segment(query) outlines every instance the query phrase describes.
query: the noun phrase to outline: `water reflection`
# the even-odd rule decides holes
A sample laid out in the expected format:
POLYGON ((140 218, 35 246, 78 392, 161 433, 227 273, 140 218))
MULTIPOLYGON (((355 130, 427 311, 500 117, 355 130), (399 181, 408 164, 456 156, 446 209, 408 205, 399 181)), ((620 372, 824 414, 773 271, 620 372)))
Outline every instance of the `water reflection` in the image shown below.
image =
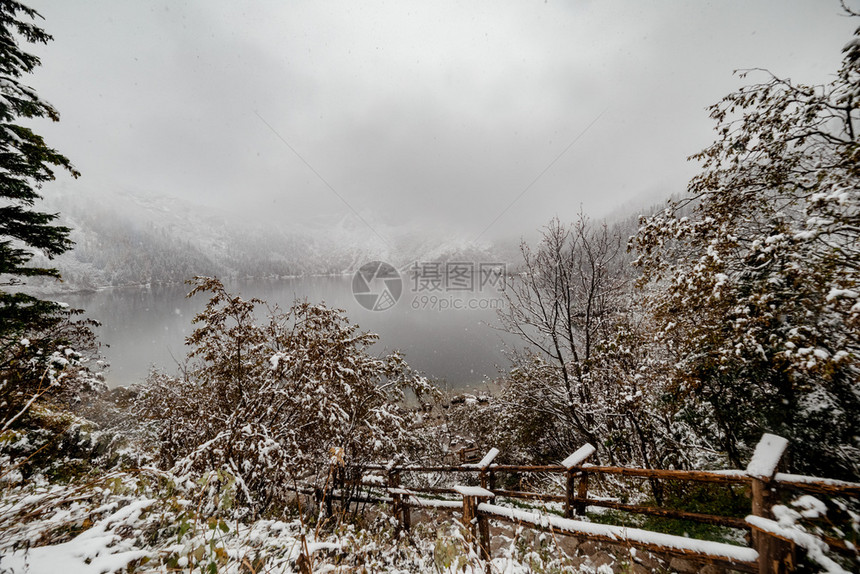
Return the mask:
MULTIPOLYGON (((459 310, 432 310, 408 293, 391 309, 380 312, 369 311, 355 302, 351 290, 351 279, 346 277, 314 277, 276 280, 249 280, 229 284, 228 289, 247 298, 256 297, 286 309, 298 298, 344 309, 352 322, 380 335, 377 349, 399 349, 404 352, 410 365, 456 389, 480 387, 486 377, 492 377, 509 364, 503 352, 505 341, 512 342, 511 338, 488 326, 496 322, 495 311, 486 308, 470 309, 464 296, 459 310)), ((186 295, 190 288, 184 285, 116 288, 96 292, 64 295, 61 299, 73 306, 86 309, 89 316, 103 323, 98 336, 107 347, 103 350, 111 366, 107 380, 112 387, 141 381, 153 366, 173 373, 186 354, 184 340, 193 329, 192 318, 205 307, 206 298, 201 294, 189 300, 186 295)), ((486 299, 490 296, 469 293, 468 300, 486 299)), ((458 306, 450 301, 445 305, 458 306)))

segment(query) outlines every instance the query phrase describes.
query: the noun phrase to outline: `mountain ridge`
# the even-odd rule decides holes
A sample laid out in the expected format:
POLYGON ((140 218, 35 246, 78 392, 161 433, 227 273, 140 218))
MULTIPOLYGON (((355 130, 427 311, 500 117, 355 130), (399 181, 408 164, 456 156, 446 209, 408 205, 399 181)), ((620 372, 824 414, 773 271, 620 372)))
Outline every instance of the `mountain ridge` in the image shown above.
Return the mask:
POLYGON ((61 271, 63 283, 50 280, 28 283, 28 288, 48 292, 89 290, 115 286, 180 283, 196 275, 213 275, 229 279, 258 277, 262 278, 353 274, 362 264, 376 260, 386 261, 399 268, 406 268, 414 262, 458 261, 511 263, 518 258, 515 243, 475 242, 441 228, 430 230, 416 228, 402 221, 392 224, 376 221, 371 213, 357 215, 319 216, 312 221, 286 222, 281 226, 265 225, 216 209, 169 196, 120 191, 109 194, 76 191, 72 194, 61 191, 45 198, 45 210, 59 213, 59 223, 71 227, 75 248, 50 261, 39 255, 34 258, 34 264, 54 266, 61 271))

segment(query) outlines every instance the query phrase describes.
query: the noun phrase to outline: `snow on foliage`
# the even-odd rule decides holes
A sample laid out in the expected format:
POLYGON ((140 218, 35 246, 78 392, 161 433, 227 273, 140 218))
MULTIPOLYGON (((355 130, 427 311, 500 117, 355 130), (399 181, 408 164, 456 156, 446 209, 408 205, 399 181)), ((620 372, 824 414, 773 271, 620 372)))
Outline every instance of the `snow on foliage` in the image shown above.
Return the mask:
POLYGON ((285 503, 297 481, 321 487, 329 480, 333 453, 339 474, 360 476, 361 467, 370 461, 396 457, 410 442, 407 414, 403 401, 406 388, 420 395, 434 391, 425 378, 412 372, 398 353, 375 357, 367 349, 377 338, 349 323, 341 311, 299 301, 285 312, 270 308, 267 320, 258 324, 254 311, 264 302, 228 294, 218 279, 198 278, 189 296, 204 292, 212 295, 204 310, 193 319, 198 328, 188 337, 190 364, 179 378, 155 372, 144 386, 138 405, 140 414, 154 422, 161 464, 178 472, 197 475, 207 469, 221 469, 236 480, 237 495, 254 514, 285 503))
POLYGON ((72 574, 99 574, 106 572, 162 573, 180 571, 196 571, 234 573, 253 571, 294 572, 303 558, 319 563, 331 559, 330 551, 350 552, 359 563, 364 557, 370 564, 385 565, 385 558, 373 555, 380 546, 394 548, 397 544, 390 527, 371 540, 364 540, 351 529, 319 535, 298 520, 259 520, 248 522, 233 518, 225 501, 203 513, 212 483, 221 479, 214 472, 194 483, 155 469, 145 469, 136 473, 109 473, 94 481, 76 486, 45 485, 19 487, 2 491, 0 508, 0 572, 11 574, 63 571, 72 574))
POLYGON ((92 321, 75 319, 82 312, 78 310, 61 310, 51 314, 49 319, 29 329, 25 338, 16 332, 9 334, 0 333, 0 433, 25 425, 34 408, 46 406, 56 406, 62 409, 74 406, 106 389, 102 371, 104 363, 99 360, 98 343, 91 329, 96 323, 92 321))
POLYGON ((762 81, 743 87, 710 108, 719 135, 714 144, 691 158, 702 163, 702 172, 691 180, 686 197, 645 219, 633 241, 644 276, 642 282, 652 285, 651 297, 662 340, 674 354, 673 393, 687 400, 688 417, 739 466, 763 429, 788 437, 799 452, 814 452, 816 456, 794 459, 806 473, 860 477, 860 417, 860 309, 856 297, 860 284, 860 147, 857 122, 860 103, 860 49, 854 40, 847 46, 841 68, 831 83, 816 86, 797 84, 759 69, 741 73, 741 77, 760 77, 762 81))
MULTIPOLYGON (((549 536, 530 543, 516 535, 504 541, 490 562, 483 561, 464 540, 458 523, 444 510, 439 523, 415 524, 409 537, 398 534, 395 520, 382 508, 375 517, 365 517, 363 529, 347 523, 320 530, 300 518, 244 520, 235 517, 224 499, 209 509, 212 482, 224 479, 211 472, 192 482, 152 468, 129 472, 113 472, 77 485, 50 485, 43 481, 0 490, 0 573, 9 574, 64 572, 71 574, 101 574, 108 571, 141 574, 165 574, 169 572, 213 572, 232 574, 251 572, 289 573, 306 571, 437 572, 448 574, 491 571, 512 574, 525 574, 539 569, 562 573, 613 572, 609 566, 593 567, 587 559, 569 560, 549 536)), ((428 508, 444 502, 427 500, 428 508)))

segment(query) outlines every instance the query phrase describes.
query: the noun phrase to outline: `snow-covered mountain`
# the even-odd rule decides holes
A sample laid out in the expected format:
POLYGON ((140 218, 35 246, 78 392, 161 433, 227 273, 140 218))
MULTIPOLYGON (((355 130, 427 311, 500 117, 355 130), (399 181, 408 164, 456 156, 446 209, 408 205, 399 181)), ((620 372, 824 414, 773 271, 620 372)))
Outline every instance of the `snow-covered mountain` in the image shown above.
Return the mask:
POLYGON ((50 263, 60 269, 65 281, 64 288, 74 290, 116 285, 181 282, 195 275, 215 275, 226 278, 332 274, 349 274, 368 261, 383 260, 403 269, 414 262, 445 261, 515 262, 515 244, 501 246, 457 236, 444 229, 417 229, 406 222, 387 223, 375 220, 372 213, 317 217, 300 223, 264 224, 176 198, 122 192, 91 195, 76 193, 53 193, 41 207, 61 214, 60 222, 72 228, 76 248, 50 263))

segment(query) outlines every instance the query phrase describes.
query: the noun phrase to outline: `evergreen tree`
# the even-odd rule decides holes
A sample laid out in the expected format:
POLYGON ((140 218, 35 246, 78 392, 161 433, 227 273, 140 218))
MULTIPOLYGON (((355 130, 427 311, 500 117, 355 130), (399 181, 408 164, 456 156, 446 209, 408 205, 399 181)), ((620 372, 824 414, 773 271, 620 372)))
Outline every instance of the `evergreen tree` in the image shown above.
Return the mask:
POLYGON ((34 10, 12 0, 0 0, 0 197, 2 201, 0 208, 0 342, 4 346, 28 329, 48 327, 60 310, 57 304, 6 289, 23 283, 23 278, 37 276, 60 277, 57 269, 27 266, 36 250, 51 258, 66 251, 72 246, 69 228, 52 224, 58 216, 34 210, 42 184, 55 178, 54 169, 63 168, 76 178, 79 174, 68 159, 47 145, 41 137, 20 121, 31 118, 48 118, 57 122, 60 116, 55 108, 40 98, 34 90, 22 83, 22 76, 31 73, 40 63, 40 58, 21 49, 19 40, 31 43, 46 43, 53 38, 31 22, 42 17, 34 10))
POLYGON ((85 393, 103 389, 100 373, 91 372, 89 366, 98 355, 98 344, 92 332, 93 321, 75 319, 82 311, 66 309, 63 305, 16 291, 28 276, 60 277, 56 269, 28 265, 37 250, 50 259, 68 250, 72 245, 69 228, 52 224, 58 215, 41 212, 34 208, 43 182, 54 180, 54 168, 66 169, 74 178, 79 175, 67 158, 45 144, 44 139, 20 122, 32 118, 47 118, 58 122, 59 113, 21 81, 22 76, 32 72, 40 63, 39 58, 22 50, 19 41, 44 44, 53 38, 31 22, 42 17, 35 11, 15 1, 0 0, 0 433, 13 426, 32 424, 28 419, 33 404, 51 402, 63 408, 77 403, 85 393))

